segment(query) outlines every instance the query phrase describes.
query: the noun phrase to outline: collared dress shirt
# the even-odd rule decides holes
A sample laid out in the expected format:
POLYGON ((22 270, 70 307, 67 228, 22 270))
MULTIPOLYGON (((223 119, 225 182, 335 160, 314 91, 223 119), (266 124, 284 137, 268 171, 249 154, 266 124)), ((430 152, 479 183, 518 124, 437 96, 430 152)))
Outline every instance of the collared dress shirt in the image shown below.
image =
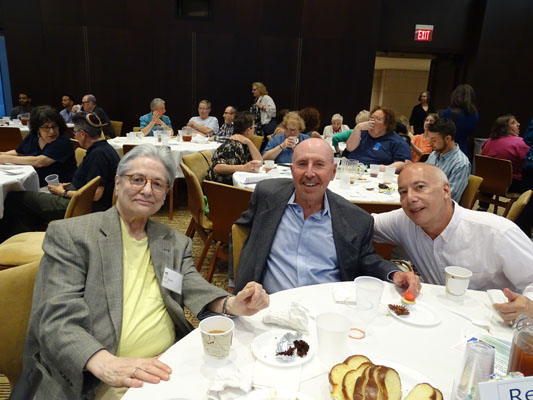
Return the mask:
POLYGON ((493 214, 465 209, 454 202, 454 213, 448 225, 438 237, 433 240, 400 209, 385 213, 373 215, 375 221, 374 230, 374 241, 390 243, 403 246, 426 283, 445 285, 445 266, 460 266, 471 270, 473 274, 469 285, 470 289, 480 290, 509 288, 521 292, 533 293, 533 243, 514 223, 507 219, 493 214))
POLYGON ((263 282, 263 286, 268 293, 273 293, 282 290, 303 286, 329 282, 341 281, 334 241, 331 220, 331 214, 326 193, 324 197, 324 208, 304 220, 303 208, 294 202, 295 194, 293 193, 287 204, 274 238, 270 253, 267 259, 267 266, 263 282))
POLYGON ((66 124, 67 123, 72 123, 72 118, 73 112, 71 109, 70 113, 65 107, 64 109, 60 111, 60 114, 63 118, 66 124))
POLYGON ((467 186, 471 169, 471 165, 465 154, 460 149, 458 145, 454 149, 445 154, 441 154, 435 151, 430 154, 426 163, 432 165, 439 167, 446 175, 450 184, 451 196, 454 201, 459 202, 466 187, 467 186))

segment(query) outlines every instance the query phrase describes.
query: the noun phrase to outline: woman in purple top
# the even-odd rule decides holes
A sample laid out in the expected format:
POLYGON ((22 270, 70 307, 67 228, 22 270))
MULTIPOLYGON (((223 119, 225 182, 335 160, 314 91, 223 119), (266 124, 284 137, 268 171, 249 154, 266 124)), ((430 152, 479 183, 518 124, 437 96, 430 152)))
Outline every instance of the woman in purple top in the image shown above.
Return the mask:
POLYGON ((520 125, 513 115, 507 114, 496 119, 491 131, 489 139, 482 146, 481 154, 487 156, 509 160, 512 162, 512 171, 513 181, 508 191, 520 193, 524 190, 522 182, 522 165, 525 161, 525 157, 529 149, 529 147, 519 135, 519 131, 520 125))
POLYGON ((440 117, 450 119, 455 123, 456 127, 455 141, 464 153, 471 158, 472 151, 472 141, 474 133, 478 127, 479 117, 475 104, 475 93, 472 87, 467 84, 460 84, 452 93, 450 99, 450 106, 441 113, 440 117))
POLYGON ((56 110, 48 106, 41 106, 33 109, 30 116, 30 132, 16 150, 12 150, 5 152, 0 152, 0 164, 5 163, 9 163, 23 165, 32 165, 36 170, 39 177, 40 186, 46 186, 45 177, 51 174, 59 174, 59 182, 70 182, 76 169, 76 162, 73 147, 69 139, 65 134, 67 126, 64 120, 56 110))

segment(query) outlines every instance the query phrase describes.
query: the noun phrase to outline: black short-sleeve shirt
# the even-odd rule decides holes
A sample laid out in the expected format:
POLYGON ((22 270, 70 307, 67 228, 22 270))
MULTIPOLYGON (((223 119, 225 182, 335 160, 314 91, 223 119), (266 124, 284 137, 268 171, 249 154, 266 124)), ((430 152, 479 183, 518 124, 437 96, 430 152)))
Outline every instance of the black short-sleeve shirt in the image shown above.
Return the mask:
POLYGON ((51 174, 58 174, 60 183, 70 182, 76 169, 76 162, 74 150, 69 138, 65 135, 61 135, 54 141, 45 145, 43 149, 40 148, 38 137, 32 134, 28 134, 16 150, 17 153, 24 156, 35 156, 44 155, 56 161, 48 166, 39 168, 35 168, 39 177, 40 186, 46 186, 45 177, 51 174))
POLYGON ((92 144, 87 151, 86 155, 76 171, 72 180, 72 184, 77 190, 97 176, 102 177, 99 186, 104 186, 104 191, 103 195, 99 201, 93 204, 93 211, 102 211, 111 207, 112 203, 112 198, 114 187, 114 178, 116 174, 117 167, 120 160, 118 154, 109 143, 103 139, 92 144))

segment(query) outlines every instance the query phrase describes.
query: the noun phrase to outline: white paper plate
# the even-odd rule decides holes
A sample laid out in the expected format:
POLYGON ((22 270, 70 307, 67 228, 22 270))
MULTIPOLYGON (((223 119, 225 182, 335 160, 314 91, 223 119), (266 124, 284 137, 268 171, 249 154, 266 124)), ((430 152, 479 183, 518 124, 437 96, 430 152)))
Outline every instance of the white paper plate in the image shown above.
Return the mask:
POLYGON ((282 389, 263 389, 259 390, 255 390, 240 398, 242 400, 315 400, 307 395, 299 392, 295 392, 282 389))
POLYGON ((442 321, 438 314, 436 310, 431 306, 425 302, 417 301, 415 305, 411 306, 409 315, 399 316, 387 307, 387 309, 390 315, 399 320, 408 324, 419 326, 432 326, 437 325, 442 321))
POLYGON ((310 340, 309 336, 305 335, 302 336, 302 340, 306 341, 309 345, 309 351, 305 357, 297 357, 293 360, 287 362, 276 359, 276 348, 277 344, 282 337, 284 335, 289 332, 294 333, 294 331, 286 330, 271 330, 263 333, 255 338, 251 345, 251 348, 254 355, 259 361, 271 366, 278 367, 294 367, 308 362, 313 356, 315 352, 314 345, 310 340))

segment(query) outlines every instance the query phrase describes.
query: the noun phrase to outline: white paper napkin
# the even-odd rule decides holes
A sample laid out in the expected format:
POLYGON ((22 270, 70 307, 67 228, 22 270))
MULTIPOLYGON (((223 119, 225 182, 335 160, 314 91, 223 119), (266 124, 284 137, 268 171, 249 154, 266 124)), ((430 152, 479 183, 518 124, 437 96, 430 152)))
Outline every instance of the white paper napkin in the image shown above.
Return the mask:
POLYGON ((232 367, 221 368, 217 373, 207 393, 208 400, 230 400, 239 398, 252 390, 252 376, 249 372, 240 370, 232 366, 232 367))
POLYGON ((273 309, 269 309, 268 313, 263 318, 263 323, 270 324, 274 324, 285 328, 289 328, 307 334, 308 332, 309 311, 305 307, 300 304, 292 301, 289 305, 282 308, 273 309))
POLYGON ((257 360, 254 365, 253 382, 253 387, 268 387, 281 389, 285 389, 291 391, 298 391, 300 384, 302 366, 300 365, 292 367, 280 367, 278 368, 269 366, 257 360))
POLYGON ((203 144, 208 143, 208 138, 203 136, 199 134, 194 134, 192 140, 190 141, 194 143, 203 144))
POLYGON ((243 183, 246 184, 250 184, 257 183, 265 179, 267 179, 270 177, 266 175, 268 174, 262 173, 249 173, 251 174, 246 174, 243 178, 243 183))

